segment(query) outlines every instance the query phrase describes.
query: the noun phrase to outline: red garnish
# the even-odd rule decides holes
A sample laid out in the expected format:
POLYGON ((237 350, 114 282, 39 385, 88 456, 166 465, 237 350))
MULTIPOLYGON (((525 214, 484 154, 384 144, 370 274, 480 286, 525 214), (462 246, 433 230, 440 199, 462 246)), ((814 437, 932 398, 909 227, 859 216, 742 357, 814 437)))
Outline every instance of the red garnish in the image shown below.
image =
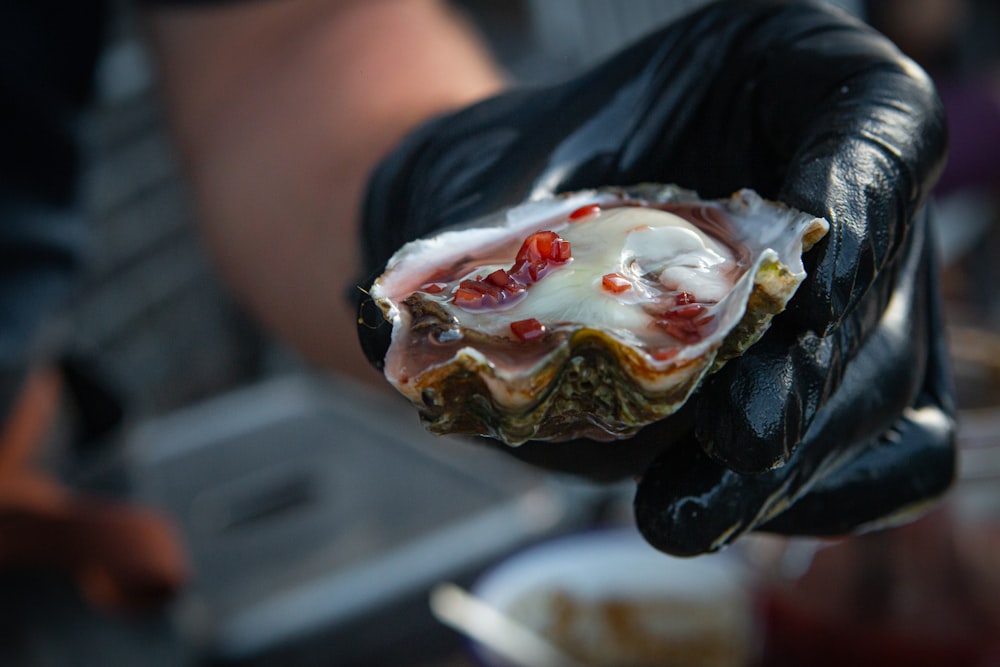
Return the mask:
MULTIPOLYGON (((494 307, 504 302, 513 295, 524 290, 523 286, 510 282, 498 285, 500 278, 492 274, 485 279, 465 280, 461 281, 454 295, 453 303, 467 308, 488 307, 494 307)), ((499 271, 506 276, 506 272, 499 271)))
POLYGON ((537 259, 542 259, 554 262, 564 262, 571 258, 570 244, 551 231, 538 231, 526 238, 517 256, 517 261, 533 261, 537 259))
POLYGON ((561 264, 571 259, 571 248, 569 243, 551 231, 541 231, 529 235, 522 244, 516 256, 515 262, 510 270, 499 269, 484 277, 477 275, 475 279, 462 280, 452 302, 467 309, 489 308, 497 306, 513 296, 525 291, 530 286, 541 279, 553 264, 561 264))
POLYGON ((430 294, 438 294, 442 292, 446 287, 446 283, 432 282, 424 285, 420 290, 430 294))
POLYGON ((702 304, 692 303, 691 304, 679 306, 671 309, 665 312, 664 316, 670 319, 682 318, 685 319, 692 319, 702 314, 705 308, 702 304))
POLYGON ((498 269, 498 270, 488 275, 485 279, 485 281, 499 288, 514 290, 516 285, 510 275, 504 269, 498 269))
POLYGON ((609 292, 616 294, 624 292, 632 288, 632 284, 625 277, 617 273, 611 273, 603 275, 602 279, 602 287, 609 292))
POLYGON ((711 315, 704 316, 705 306, 695 303, 685 305, 677 306, 656 315, 655 324, 666 333, 684 344, 693 344, 699 342, 704 337, 700 327, 715 318, 711 315))
POLYGON ((465 284, 473 281, 463 281, 463 283, 456 291, 453 298, 453 303, 465 306, 472 306, 481 304, 483 294, 471 286, 467 287, 465 284))
POLYGON ((546 332, 546 328, 536 318, 531 318, 513 322, 509 325, 513 334, 519 339, 525 341, 530 341, 542 337, 546 332))
POLYGON ((669 348, 655 351, 652 355, 653 359, 659 361, 668 361, 677 356, 679 352, 679 348, 669 348))
POLYGON ((663 320, 657 321, 657 324, 669 335, 685 344, 694 344, 701 341, 702 336, 697 327, 691 320, 682 319, 676 320, 663 320))
POLYGON ((703 327, 712 322, 715 318, 715 316, 710 314, 700 318, 694 320, 695 324, 700 327, 703 327))
POLYGON ((695 303, 696 301, 693 295, 687 292, 682 291, 675 297, 676 305, 681 306, 695 303))
POLYGON ((516 279, 525 284, 536 282, 542 278, 548 269, 550 264, 557 264, 567 262, 571 257, 571 251, 570 244, 552 231, 540 231, 532 234, 526 238, 516 256, 515 262, 509 273, 516 279))
POLYGON ((600 205, 596 204, 581 206, 568 215, 568 220, 575 221, 594 215, 599 214, 601 210, 600 205))

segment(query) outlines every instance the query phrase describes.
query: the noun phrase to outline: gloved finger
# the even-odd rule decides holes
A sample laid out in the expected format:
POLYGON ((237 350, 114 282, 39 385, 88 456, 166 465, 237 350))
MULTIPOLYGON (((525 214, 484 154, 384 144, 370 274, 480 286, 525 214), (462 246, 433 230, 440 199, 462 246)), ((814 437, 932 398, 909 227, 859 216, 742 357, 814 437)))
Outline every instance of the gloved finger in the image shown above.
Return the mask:
POLYGON ((943 494, 951 484, 955 475, 954 421, 939 405, 927 403, 906 410, 891 430, 860 451, 854 460, 824 477, 786 511, 757 528, 762 531, 796 535, 828 536, 895 525, 920 514, 924 508, 943 494))
MULTIPOLYGON (((904 245, 907 257, 898 259, 890 269, 879 272, 874 288, 837 329, 822 336, 810 330, 801 331, 777 319, 767 335, 746 354, 730 361, 704 385, 697 399, 696 437, 708 455, 720 463, 741 473, 759 473, 787 461, 803 438, 814 417, 839 386, 848 367, 852 364, 858 347, 870 334, 869 321, 883 320, 889 297, 899 300, 897 272, 911 271, 911 280, 921 262, 926 263, 928 212, 922 209, 904 245)), ((887 367, 883 376, 873 380, 875 387, 891 382, 894 373, 907 371, 887 367)), ((922 338, 906 337, 898 345, 920 345, 922 338)), ((929 317, 940 319, 936 309, 929 317)), ((934 270, 928 265, 923 271, 934 270)))
POLYGON ((942 166, 945 146, 941 105, 927 77, 885 41, 864 30, 791 10, 782 15, 790 30, 788 39, 774 41, 773 61, 784 66, 758 68, 754 89, 761 100, 761 130, 778 152, 789 156, 779 199, 830 221, 832 230, 805 259, 810 274, 786 313, 776 319, 769 336, 742 358, 735 360, 703 389, 699 434, 711 456, 744 472, 760 471, 788 456, 803 437, 817 411, 839 383, 845 367, 877 321, 895 282, 884 272, 897 255, 910 222, 942 166), (802 106, 801 91, 787 82, 810 79, 821 82, 807 87, 803 111, 784 112, 802 106), (812 330, 819 335, 796 338, 799 332, 812 330), (769 409, 757 409, 765 401, 769 409))
MULTIPOLYGON (((907 254, 896 291, 880 322, 845 373, 842 383, 812 424, 804 440, 785 465, 760 474, 742 475, 711 459, 694 442, 665 451, 640 480, 635 499, 635 513, 638 526, 651 545, 670 553, 688 555, 717 550, 742 534, 780 515, 822 478, 853 460, 880 436, 890 430, 908 407, 914 404, 931 367, 927 335, 933 325, 928 318, 934 314, 927 299, 931 266, 926 253, 932 252, 926 240, 926 222, 915 227, 914 251, 907 254)), ((809 526, 800 526, 801 532, 808 532, 809 526)))
MULTIPOLYGON (((810 331, 800 332, 787 328, 775 328, 743 356, 729 361, 721 370, 707 380, 696 398, 695 436, 705 453, 718 463, 743 474, 760 473, 788 462, 808 431, 815 416, 840 386, 847 368, 853 363, 859 337, 856 328, 843 326, 825 337, 810 331)), ((881 377, 872 379, 874 383, 891 383, 896 374, 905 373, 908 369, 887 367, 881 377)), ((886 272, 880 278, 884 281, 895 281, 895 277, 886 272)), ((870 306, 879 305, 873 295, 870 306)))
MULTIPOLYGON (((795 133, 795 146, 778 199, 830 221, 832 231, 809 257, 809 275, 789 315, 803 326, 821 332, 830 331, 864 299, 880 272, 886 268, 900 250, 910 224, 943 167, 946 151, 943 106, 929 78, 890 44, 858 33, 851 39, 839 39, 834 48, 823 48, 832 40, 829 30, 802 37, 786 55, 800 76, 823 73, 830 85, 827 93, 802 120, 806 124, 795 133)), ((774 96, 773 122, 780 123, 780 106, 793 100, 777 98, 784 83, 779 78, 765 87, 774 96)))
MULTIPOLYGON (((915 405, 905 410, 892 428, 860 451, 854 459, 820 479, 786 511, 759 527, 764 531, 794 534, 830 535, 891 525, 918 513, 920 509, 945 492, 953 481, 955 473, 955 411, 947 348, 942 327, 940 292, 936 284, 930 280, 916 296, 926 299, 927 321, 932 326, 924 382, 915 405)), ((930 264, 936 263, 933 251, 924 250, 930 264)), ((927 274, 936 274, 932 265, 927 274)))
MULTIPOLYGON (((913 517, 947 490, 953 480, 955 467, 954 420, 936 404, 906 410, 888 432, 864 447, 849 447, 841 454, 856 457, 844 464, 830 454, 826 464, 833 470, 813 485, 787 468, 760 476, 741 476, 713 462, 696 448, 686 448, 683 455, 660 463, 676 473, 684 467, 691 473, 653 480, 652 485, 672 485, 672 491, 642 485, 636 499, 637 524, 651 544, 673 555, 693 555, 718 550, 747 532, 757 530, 792 535, 830 536, 892 525, 913 517), (678 484, 694 479, 709 480, 685 489, 678 484)), ((653 469, 647 474, 659 476, 653 469)))

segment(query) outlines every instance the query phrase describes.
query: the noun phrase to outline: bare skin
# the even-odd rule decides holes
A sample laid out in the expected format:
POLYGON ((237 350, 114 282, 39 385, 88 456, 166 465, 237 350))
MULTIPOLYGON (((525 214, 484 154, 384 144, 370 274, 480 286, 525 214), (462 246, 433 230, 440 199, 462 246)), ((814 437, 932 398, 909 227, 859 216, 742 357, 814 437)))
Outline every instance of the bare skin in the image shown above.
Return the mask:
MULTIPOLYGON (((410 130, 433 115, 464 106, 502 89, 505 80, 468 27, 436 0, 264 0, 224 4, 217 8, 160 8, 146 15, 149 37, 158 61, 165 104, 198 203, 204 235, 225 277, 235 293, 266 326, 317 365, 390 389, 380 374, 368 365, 357 342, 356 315, 345 296, 358 279, 358 220, 367 177, 383 155, 410 130)), ((636 439, 626 451, 614 442, 528 443, 516 449, 499 448, 538 467, 581 474, 608 482, 642 471, 670 438, 655 435, 636 439)))
POLYGON ((232 291, 273 332, 318 366, 368 380, 378 379, 361 354, 355 334, 355 316, 345 295, 359 278, 357 225, 366 180, 379 159, 414 126, 434 115, 472 102, 500 90, 504 80, 467 26, 440 3, 432 0, 284 0, 225 4, 217 8, 160 8, 147 13, 146 24, 158 67, 164 101, 182 159, 190 177, 207 243, 232 291))

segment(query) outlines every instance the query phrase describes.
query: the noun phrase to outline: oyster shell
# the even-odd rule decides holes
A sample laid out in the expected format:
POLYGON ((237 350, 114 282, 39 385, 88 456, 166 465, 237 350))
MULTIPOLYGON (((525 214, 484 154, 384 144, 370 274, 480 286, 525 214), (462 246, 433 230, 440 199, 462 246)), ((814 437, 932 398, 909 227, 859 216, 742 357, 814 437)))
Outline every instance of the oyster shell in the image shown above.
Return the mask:
POLYGON ((426 427, 433 432, 488 435, 515 446, 529 439, 558 440, 586 437, 605 440, 625 437, 679 409, 707 375, 760 338, 773 316, 783 309, 805 276, 800 255, 827 232, 827 222, 742 190, 726 200, 701 201, 693 192, 672 186, 646 184, 629 188, 608 188, 572 193, 532 202, 405 245, 389 261, 383 274, 373 282, 368 295, 392 329, 383 369, 387 380, 416 406, 426 427))

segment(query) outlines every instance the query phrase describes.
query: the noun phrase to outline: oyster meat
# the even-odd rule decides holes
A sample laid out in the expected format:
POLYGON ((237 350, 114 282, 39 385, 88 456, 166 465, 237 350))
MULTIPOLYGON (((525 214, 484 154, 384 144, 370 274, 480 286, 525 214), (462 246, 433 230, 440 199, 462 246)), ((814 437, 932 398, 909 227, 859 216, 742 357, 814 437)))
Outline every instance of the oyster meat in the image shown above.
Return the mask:
POLYGON ((724 200, 700 200, 693 192, 673 186, 651 185, 583 191, 531 202, 405 245, 392 257, 368 294, 392 329, 383 369, 387 380, 417 407, 424 423, 432 432, 487 435, 515 445, 530 439, 623 438, 679 409, 707 375, 760 338, 773 316, 783 309, 805 276, 800 255, 827 232, 827 222, 743 190, 724 200))

